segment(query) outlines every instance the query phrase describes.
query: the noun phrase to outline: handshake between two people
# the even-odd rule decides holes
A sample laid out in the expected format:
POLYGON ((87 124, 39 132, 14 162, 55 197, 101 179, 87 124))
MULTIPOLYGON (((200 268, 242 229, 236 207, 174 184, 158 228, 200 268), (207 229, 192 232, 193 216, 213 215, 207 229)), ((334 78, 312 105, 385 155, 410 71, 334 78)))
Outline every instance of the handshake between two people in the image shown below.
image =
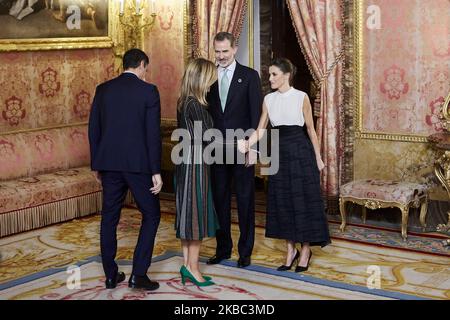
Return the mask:
POLYGON ((260 152, 254 149, 250 149, 248 140, 242 139, 241 139, 237 141, 237 145, 238 151, 246 155, 245 162, 245 166, 248 167, 257 163, 257 154, 260 152))
MULTIPOLYGON (((256 163, 257 159, 257 155, 258 151, 254 149, 251 149, 249 145, 249 141, 244 139, 241 139, 237 141, 237 147, 240 153, 246 154, 246 165, 247 167, 256 163)), ((323 170, 325 166, 323 160, 322 160, 320 155, 316 155, 317 166, 320 172, 321 171, 323 170)))

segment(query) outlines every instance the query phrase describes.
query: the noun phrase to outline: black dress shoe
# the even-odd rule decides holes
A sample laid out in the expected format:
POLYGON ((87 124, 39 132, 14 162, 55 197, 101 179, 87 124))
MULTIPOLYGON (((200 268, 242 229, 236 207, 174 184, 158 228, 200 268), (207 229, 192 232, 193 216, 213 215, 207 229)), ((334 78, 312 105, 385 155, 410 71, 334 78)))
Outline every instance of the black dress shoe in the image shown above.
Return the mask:
POLYGON ((146 290, 151 291, 155 290, 159 288, 159 286, 158 282, 152 281, 146 275, 144 276, 131 275, 129 281, 129 285, 127 285, 131 288, 138 289, 142 289, 146 290))
POLYGON ((295 272, 302 272, 307 271, 309 267, 309 263, 312 256, 312 251, 310 251, 310 254, 308 259, 307 264, 305 267, 301 266, 297 266, 295 269, 295 272))
POLYGON ((295 262, 299 259, 300 255, 299 251, 297 250, 295 255, 290 265, 283 265, 277 268, 277 271, 285 271, 290 270, 295 262))
POLYGON ((249 257, 240 257, 238 260, 237 266, 240 268, 243 268, 249 266, 251 263, 251 258, 249 257))
POLYGON ((118 283, 119 283, 125 280, 125 276, 124 272, 118 272, 116 276, 116 278, 107 278, 105 282, 105 287, 108 289, 112 289, 116 287, 118 283))
POLYGON ((209 265, 218 264, 223 260, 230 259, 230 255, 222 256, 220 256, 216 255, 208 259, 206 263, 209 265))

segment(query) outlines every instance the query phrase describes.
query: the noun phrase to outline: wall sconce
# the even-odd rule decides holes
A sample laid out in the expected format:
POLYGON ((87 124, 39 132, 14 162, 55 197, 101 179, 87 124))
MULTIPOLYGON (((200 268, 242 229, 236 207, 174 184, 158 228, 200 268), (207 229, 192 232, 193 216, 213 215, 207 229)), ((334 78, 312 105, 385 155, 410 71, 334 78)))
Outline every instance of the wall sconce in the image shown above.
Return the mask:
POLYGON ((121 59, 126 51, 132 48, 136 48, 143 49, 144 44, 143 37, 144 30, 152 31, 157 16, 156 11, 155 0, 117 0, 119 4, 119 20, 120 26, 123 31, 123 43, 115 43, 115 56, 121 59), (145 16, 143 10, 149 6, 150 10, 150 16, 145 16))

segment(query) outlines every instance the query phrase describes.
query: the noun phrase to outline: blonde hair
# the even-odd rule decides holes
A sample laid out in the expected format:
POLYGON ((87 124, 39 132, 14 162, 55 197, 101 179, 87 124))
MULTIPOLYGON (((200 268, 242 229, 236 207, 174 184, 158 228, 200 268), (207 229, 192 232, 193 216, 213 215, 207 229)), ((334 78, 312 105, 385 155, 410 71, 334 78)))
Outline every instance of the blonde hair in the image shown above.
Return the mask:
POLYGON ((178 110, 180 110, 189 96, 196 98, 202 105, 207 106, 206 96, 209 88, 217 79, 217 69, 213 62, 202 58, 197 58, 189 62, 184 73, 181 84, 180 96, 178 100, 178 110))

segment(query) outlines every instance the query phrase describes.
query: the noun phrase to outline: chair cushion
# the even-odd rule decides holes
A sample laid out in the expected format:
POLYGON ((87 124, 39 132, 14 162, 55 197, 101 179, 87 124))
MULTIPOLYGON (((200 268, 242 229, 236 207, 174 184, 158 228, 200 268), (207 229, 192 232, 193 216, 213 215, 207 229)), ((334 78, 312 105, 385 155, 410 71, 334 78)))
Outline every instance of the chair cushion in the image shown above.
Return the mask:
POLYGON ((406 204, 416 200, 418 196, 422 196, 428 188, 424 185, 416 183, 395 181, 383 180, 368 179, 366 180, 355 180, 340 187, 340 197, 350 197, 362 199, 374 199, 382 201, 406 204))
POLYGON ((8 212, 37 206, 91 193, 101 191, 101 185, 96 181, 94 172, 91 171, 89 167, 81 167, 77 168, 57 171, 53 173, 40 175, 33 177, 27 177, 14 180, 0 182, 0 214, 8 212))

